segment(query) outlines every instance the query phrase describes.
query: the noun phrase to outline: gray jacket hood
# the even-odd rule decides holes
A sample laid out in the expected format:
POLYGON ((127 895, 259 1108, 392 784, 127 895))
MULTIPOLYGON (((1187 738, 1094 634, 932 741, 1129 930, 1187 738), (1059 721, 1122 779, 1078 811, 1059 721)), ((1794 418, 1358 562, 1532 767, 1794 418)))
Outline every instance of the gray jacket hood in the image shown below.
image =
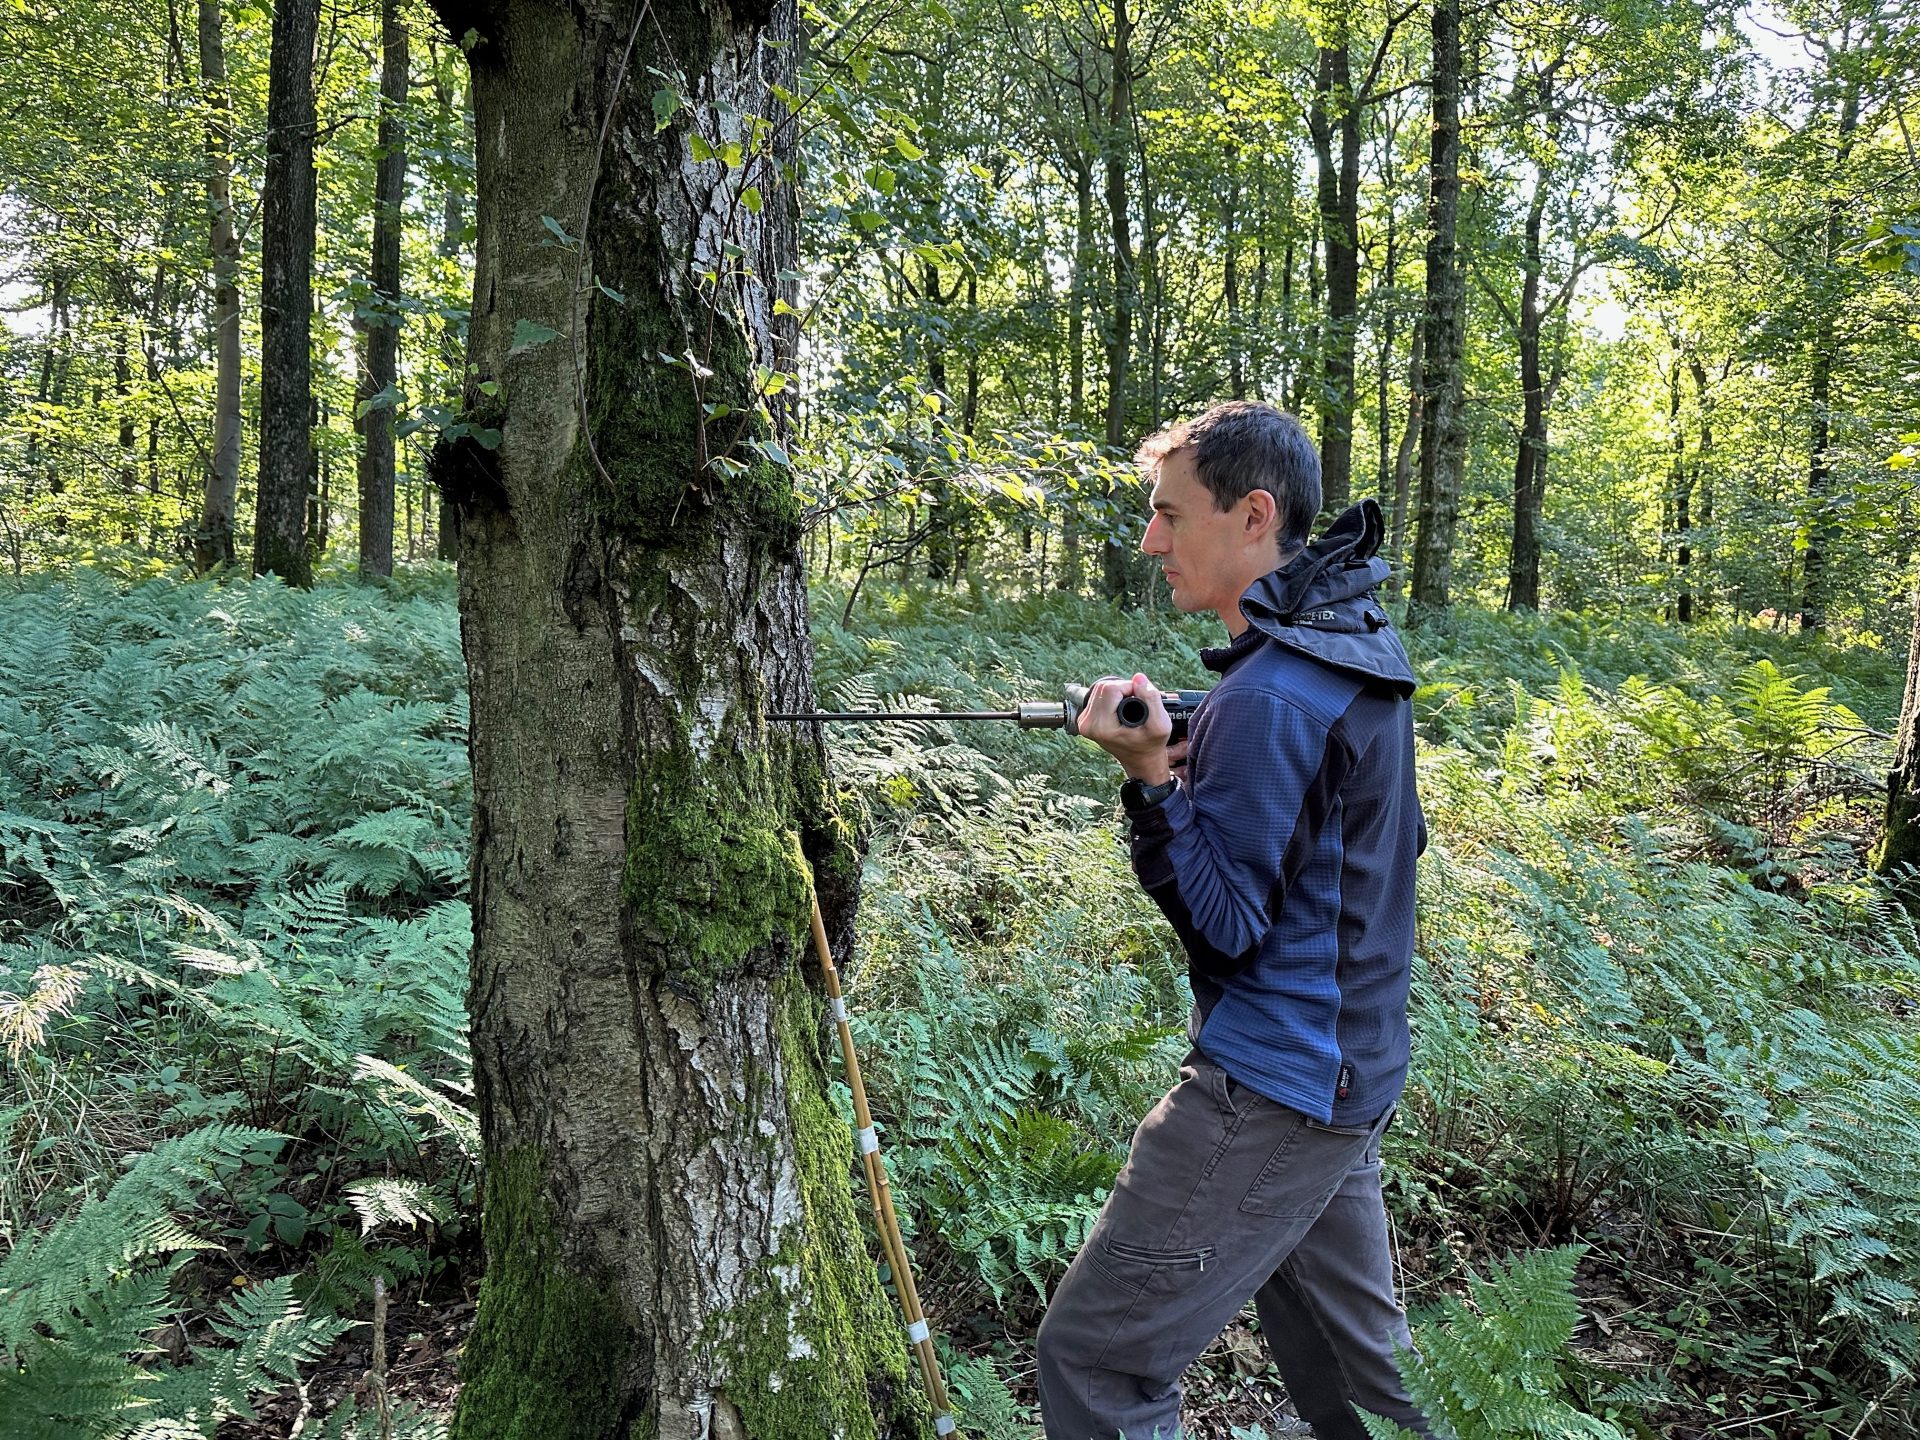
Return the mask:
POLYGON ((1408 656, 1375 592, 1391 570, 1377 554, 1385 528, 1378 502, 1368 499, 1348 508, 1331 523, 1319 539, 1303 549, 1290 562, 1255 581, 1240 598, 1240 610, 1252 627, 1271 641, 1341 671, 1411 696, 1416 684, 1408 656))

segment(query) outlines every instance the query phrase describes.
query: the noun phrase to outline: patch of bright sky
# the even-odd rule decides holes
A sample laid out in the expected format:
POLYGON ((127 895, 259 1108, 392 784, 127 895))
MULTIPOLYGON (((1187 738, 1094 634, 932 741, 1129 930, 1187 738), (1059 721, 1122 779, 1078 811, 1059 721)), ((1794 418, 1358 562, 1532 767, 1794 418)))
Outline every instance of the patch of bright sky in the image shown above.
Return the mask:
MULTIPOLYGON (((1736 24, 1742 38, 1758 60, 1763 84, 1806 67, 1811 60, 1801 31, 1768 0, 1751 0, 1738 14, 1736 24)), ((1625 337, 1631 312, 1620 299, 1606 273, 1601 271, 1599 284, 1586 295, 1580 322, 1586 330, 1604 340, 1619 340, 1625 337)))

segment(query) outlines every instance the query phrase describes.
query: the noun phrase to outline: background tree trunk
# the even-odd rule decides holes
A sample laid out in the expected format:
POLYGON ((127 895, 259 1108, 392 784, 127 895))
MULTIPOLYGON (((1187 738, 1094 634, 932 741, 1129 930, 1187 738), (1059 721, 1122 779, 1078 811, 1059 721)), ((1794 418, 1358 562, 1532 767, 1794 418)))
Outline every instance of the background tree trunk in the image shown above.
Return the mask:
POLYGON ((1894 765, 1888 777, 1888 798, 1883 836, 1871 860, 1875 872, 1898 879, 1901 896, 1910 909, 1920 914, 1920 886, 1911 867, 1920 867, 1920 589, 1916 589, 1914 619, 1904 697, 1899 724, 1894 765))
POLYGON ((1357 213, 1358 209, 1360 125, 1352 84, 1348 26, 1343 12, 1338 16, 1329 46, 1317 52, 1316 82, 1309 120, 1318 166, 1317 194, 1326 265, 1326 309, 1321 351, 1321 384, 1317 401, 1324 506, 1330 510, 1342 510, 1351 498, 1352 438, 1359 269, 1357 213), (1334 154, 1336 131, 1339 147, 1337 161, 1334 154))
MULTIPOLYGON (((1836 192, 1827 204, 1822 241, 1818 308, 1809 391, 1810 408, 1807 495, 1807 544, 1804 561, 1800 624, 1804 631, 1825 627, 1828 598, 1827 572, 1830 553, 1841 532, 1833 513, 1831 491, 1832 385, 1838 353, 1838 315, 1844 291, 1836 264, 1853 210, 1852 198, 1836 192)), ((1858 81, 1849 78, 1839 101, 1835 173, 1827 183, 1838 192, 1859 122, 1858 81)))
POLYGON ((313 64, 319 14, 319 0, 281 0, 274 12, 269 73, 268 129, 262 210, 262 324, 260 454, 252 573, 274 573, 295 586, 311 584, 307 504, 312 455, 310 424, 312 398, 310 338, 316 197, 313 151, 315 131, 313 64))
POLYGON ((758 14, 710 0, 610 11, 529 0, 479 6, 439 0, 448 30, 479 33, 469 53, 477 127, 477 261, 467 416, 478 432, 435 450, 434 477, 462 514, 460 601, 471 688, 474 787, 472 1047, 488 1177, 482 1220, 489 1265, 463 1367, 459 1439, 920 1434, 927 1414, 861 1239, 850 1184, 852 1140, 826 1086, 819 1001, 808 986, 806 857, 818 871, 832 930, 846 938, 858 870, 829 804, 818 740, 761 718, 812 703, 799 513, 786 472, 746 444, 783 435, 786 414, 739 429, 757 407, 755 365, 790 369, 794 333, 773 302, 792 299, 796 215, 783 175, 795 128, 768 92, 792 82, 796 21, 792 0, 758 14), (741 169, 691 160, 694 132, 714 143, 747 142, 741 169), (685 96, 663 129, 651 100, 664 75, 686 77, 685 96), (753 115, 771 122, 775 154, 758 156, 744 129, 753 115), (551 216, 580 242, 557 246, 542 217, 551 216), (702 404, 736 407, 708 428, 702 404), (692 349, 697 368, 658 361, 692 349))
POLYGON ((241 447, 240 371, 241 359, 241 310, 238 277, 240 250, 234 227, 231 194, 232 156, 232 115, 228 91, 220 0, 198 0, 198 43, 206 129, 208 218, 213 287, 213 324, 215 340, 215 422, 199 524, 194 537, 195 569, 200 572, 235 561, 234 537, 241 447))
POLYGON ((1542 314, 1540 290, 1542 266, 1541 231, 1550 178, 1543 171, 1538 177, 1525 224, 1522 287, 1517 328, 1522 396, 1522 424, 1516 449, 1513 486, 1514 506, 1511 537, 1507 609, 1538 611, 1540 600, 1540 528, 1547 450, 1546 415, 1546 387, 1541 368, 1542 314))
POLYGON ((393 565, 395 462, 394 424, 402 278, 400 243, 406 169, 404 108, 408 98, 409 74, 407 34, 398 12, 398 0, 382 0, 381 116, 379 122, 369 299, 363 324, 365 355, 360 403, 379 402, 356 420, 363 440, 358 472, 358 571, 361 578, 391 576, 393 565))
POLYGON ((1459 0, 1437 0, 1432 17, 1432 118, 1422 393, 1419 522, 1410 592, 1409 625, 1444 611, 1449 603, 1454 535, 1458 514, 1465 439, 1461 407, 1465 296, 1456 245, 1459 180, 1458 156, 1461 49, 1459 0))

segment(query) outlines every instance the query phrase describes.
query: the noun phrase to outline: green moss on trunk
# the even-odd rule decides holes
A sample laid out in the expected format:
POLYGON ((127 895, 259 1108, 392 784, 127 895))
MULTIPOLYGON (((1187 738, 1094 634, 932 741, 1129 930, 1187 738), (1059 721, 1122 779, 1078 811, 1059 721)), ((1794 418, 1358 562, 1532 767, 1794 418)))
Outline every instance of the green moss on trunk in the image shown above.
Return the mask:
POLYGON ((931 1434, 931 1412, 911 1370, 902 1324, 880 1288, 856 1209, 853 1150, 848 1122, 831 1104, 814 1040, 819 1031, 811 992, 795 977, 781 982, 776 995, 778 1036, 788 1081, 787 1111, 798 1153, 801 1215, 781 1252, 764 1263, 749 1298, 716 1325, 716 1342, 728 1361, 728 1397, 739 1410, 752 1440, 815 1440, 827 1434, 862 1440, 931 1434))
MULTIPOLYGON (((605 258, 625 288, 620 301, 598 292, 592 300, 588 403, 599 466, 582 456, 601 494, 601 508, 611 524, 649 548, 687 552, 717 545, 723 527, 745 536, 761 555, 785 556, 799 543, 800 510, 788 472, 749 445, 767 433, 757 418, 752 355, 729 313, 678 315, 663 288, 672 263, 656 221, 639 234, 624 229, 620 251, 605 258), (689 334, 702 337, 692 356, 704 373, 697 383, 686 361, 689 334)), ((609 180, 599 203, 623 224, 640 203, 609 180)))
POLYGON ((544 1193, 544 1162, 535 1150, 521 1148, 490 1159, 482 1216, 487 1262, 475 1325, 461 1358, 462 1391, 453 1429, 454 1440, 598 1440, 621 1433, 624 1404, 620 1383, 637 1338, 610 1281, 572 1271, 558 1244, 544 1193))
POLYGON ((1920 795, 1907 786, 1908 776, 1897 769, 1889 775, 1889 792, 1883 835, 1871 858, 1872 869, 1893 881, 1896 892, 1910 911, 1920 915, 1920 795))
POLYGON ((787 942, 783 954, 791 961, 808 922, 809 896, 805 862, 787 818, 791 807, 772 775, 769 757, 764 751, 740 749, 722 739, 706 758, 698 758, 684 735, 669 748, 644 754, 629 794, 623 896, 638 930, 662 948, 668 977, 682 990, 699 996, 779 939, 787 942))

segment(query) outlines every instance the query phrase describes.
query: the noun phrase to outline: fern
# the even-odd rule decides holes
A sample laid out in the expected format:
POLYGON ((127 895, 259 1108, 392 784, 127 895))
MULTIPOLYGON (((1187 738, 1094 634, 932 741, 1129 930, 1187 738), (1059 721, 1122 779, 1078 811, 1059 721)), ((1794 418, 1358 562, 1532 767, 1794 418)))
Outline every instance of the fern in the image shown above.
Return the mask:
MULTIPOLYGON (((1416 1327, 1416 1353, 1401 1353, 1398 1366, 1412 1400, 1436 1427, 1460 1440, 1506 1440, 1510 1437, 1588 1437, 1592 1440, 1627 1440, 1621 1429, 1575 1407, 1565 1375, 1572 1362, 1567 1349, 1580 1314, 1571 1286, 1581 1247, 1562 1247, 1521 1256, 1471 1283, 1471 1303, 1449 1296, 1441 1301, 1437 1318, 1416 1327)), ((1365 1415, 1362 1421, 1373 1440, 1411 1440, 1412 1432, 1377 1416, 1365 1415)))

